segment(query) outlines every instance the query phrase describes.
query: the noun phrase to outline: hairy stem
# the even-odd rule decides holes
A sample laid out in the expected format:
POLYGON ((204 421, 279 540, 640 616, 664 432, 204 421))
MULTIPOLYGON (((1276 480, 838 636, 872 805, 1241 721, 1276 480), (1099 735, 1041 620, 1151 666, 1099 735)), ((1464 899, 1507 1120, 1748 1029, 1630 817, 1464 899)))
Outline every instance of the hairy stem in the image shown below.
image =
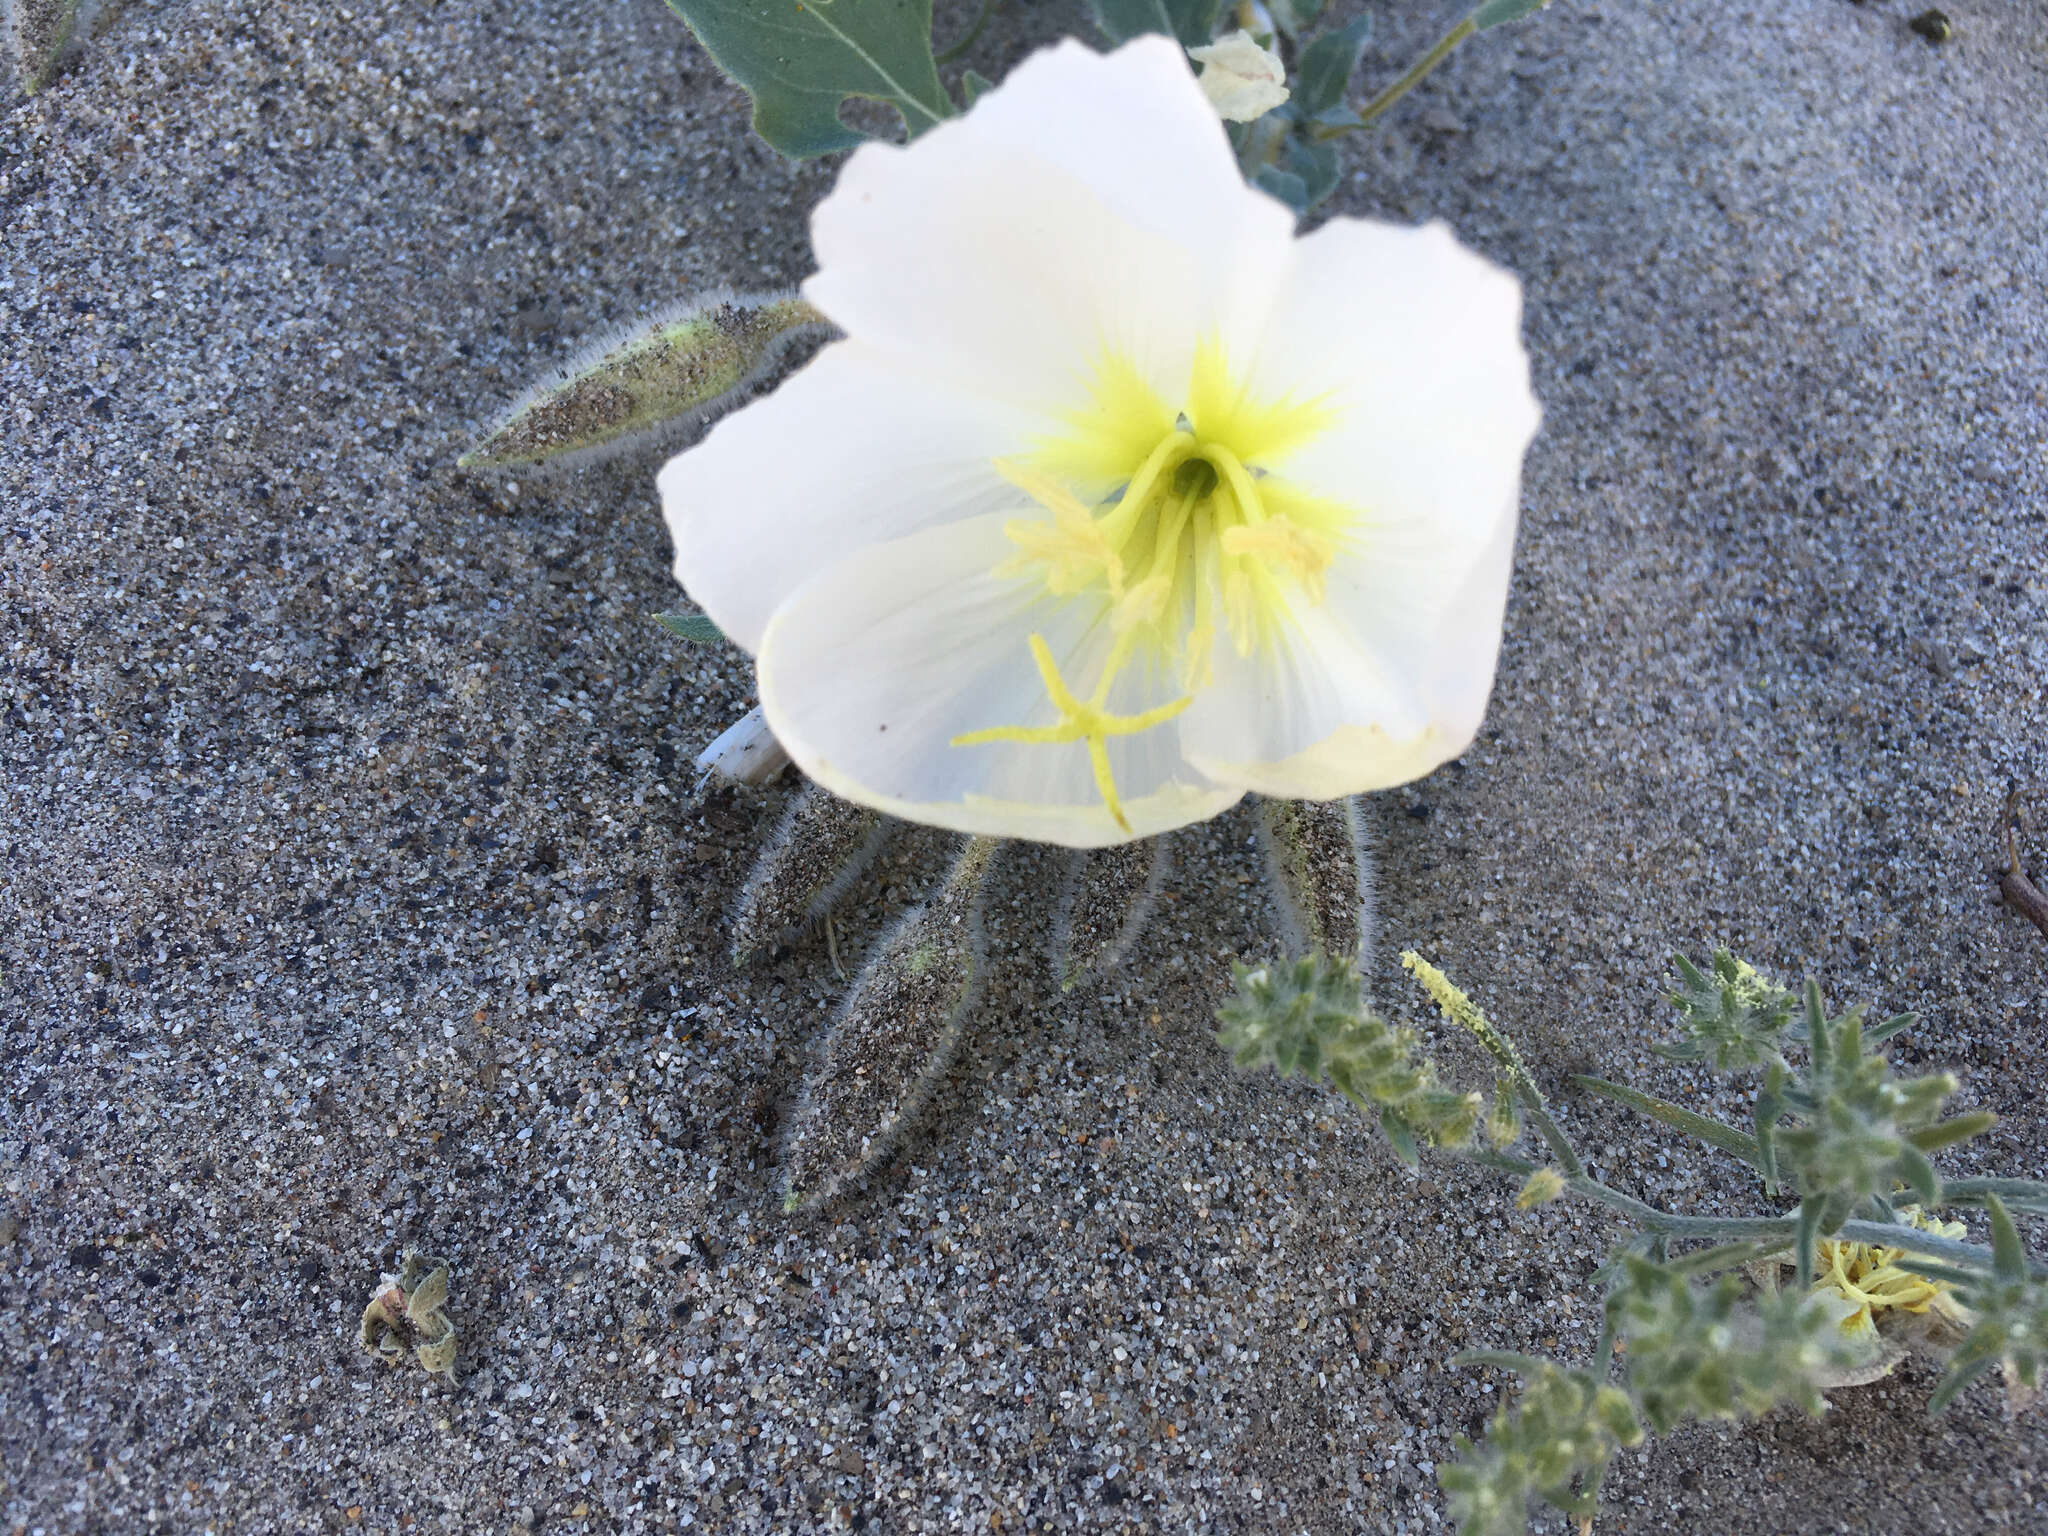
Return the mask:
MULTIPOLYGON (((1668 1213, 1583 1174, 1568 1179, 1566 1189, 1635 1219, 1645 1231, 1681 1238, 1726 1241, 1748 1239, 1795 1242, 1798 1234, 1798 1215, 1742 1217, 1692 1217, 1668 1213)), ((1896 1248, 1978 1269, 1989 1270, 1994 1256, 1987 1248, 1902 1224, 1857 1219, 1844 1222, 1834 1239, 1896 1248)), ((2030 1273, 2039 1278, 2048 1278, 2048 1264, 2030 1264, 2030 1273)))
POLYGON ((1425 78, 1464 41, 1478 31, 1476 11, 1462 19, 1398 79, 1377 95, 1361 109, 1354 121, 1317 126, 1315 138, 1326 139, 1367 125, 1383 114, 1425 78))
POLYGON ((935 55, 935 63, 942 65, 950 64, 965 54, 978 40, 994 14, 1003 5, 1003 0, 984 0, 965 35, 955 44, 935 55))

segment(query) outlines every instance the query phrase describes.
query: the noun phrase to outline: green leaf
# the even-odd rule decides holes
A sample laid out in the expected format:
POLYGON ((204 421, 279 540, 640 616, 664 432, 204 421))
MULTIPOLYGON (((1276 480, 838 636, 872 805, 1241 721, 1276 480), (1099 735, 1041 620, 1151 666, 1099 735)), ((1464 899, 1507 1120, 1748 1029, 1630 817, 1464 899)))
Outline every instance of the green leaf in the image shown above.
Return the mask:
POLYGON ((970 107, 977 101, 982 94, 993 88, 994 83, 972 69, 963 71, 961 82, 965 104, 970 107))
POLYGON ((808 158, 854 147, 864 137, 842 123, 839 112, 849 96, 883 101, 897 108, 912 139, 955 111, 940 81, 931 49, 931 0, 668 0, 722 70, 753 97, 753 129, 773 147, 792 158, 808 158))
POLYGON ((1955 1367, 1941 1383, 1929 1400, 1928 1412, 1930 1417, 1939 1415, 1959 1393, 1999 1363, 1995 1356, 1989 1356, 1955 1367))
POLYGON ((1816 1082, 1825 1078, 1831 1069, 1834 1036, 1827 1028, 1827 1020, 1817 979, 1810 977, 1806 980, 1804 992, 1804 1021, 1812 1067, 1811 1078, 1816 1082))
POLYGON ((1222 0, 1089 0, 1098 25, 1113 41, 1122 42, 1147 33, 1159 33, 1178 39, 1186 48, 1210 43, 1222 0))
POLYGON ((1922 1152, 1932 1152, 1983 1133, 1997 1122, 1997 1114, 1987 1110, 1977 1110, 1908 1132, 1907 1140, 1922 1152))
POLYGON ((1305 201, 1296 211, 1303 212, 1320 204, 1336 190, 1340 174, 1337 152, 1333 144, 1312 142, 1297 138, 1289 142, 1286 152, 1287 171, 1302 182, 1305 201))
POLYGON ((1787 1074, 1782 1063, 1774 1062, 1768 1067, 1765 1083, 1757 1098, 1753 1118, 1758 1155, 1758 1167, 1764 1179, 1766 1192, 1776 1194, 1778 1182, 1777 1160, 1774 1140, 1776 1123, 1784 1110, 1784 1087, 1787 1074))
POLYGON ((1252 179, 1255 185, 1288 206, 1298 214, 1306 211, 1310 204, 1307 185, 1301 176, 1272 165, 1260 166, 1252 179))
POLYGON ((1304 116, 1312 116, 1341 104, 1372 29, 1369 14, 1322 35, 1309 44, 1300 57, 1292 99, 1304 116))
POLYGON ((1523 18, 1541 10, 1549 0, 1488 0, 1471 14, 1475 31, 1482 31, 1523 18))
POLYGON ((694 643, 705 644, 723 641, 725 636, 708 616, 698 613, 667 612, 654 615, 655 620, 677 638, 694 643))
POLYGON ((1987 1197, 1993 1232, 1994 1273, 2002 1279, 2022 1281, 2026 1278, 2028 1269, 2024 1247, 2008 1212, 1996 1195, 1987 1197))
POLYGON ((1866 1045, 1875 1045, 1906 1029, 1918 1021, 1918 1015, 1911 1013, 1904 1013, 1892 1017, 1864 1031, 1864 1040, 1866 1045))
POLYGON ((1323 0, 1271 0, 1268 10, 1278 28, 1290 38, 1295 37, 1321 16, 1324 7, 1323 0))
POLYGON ((1596 1094, 1625 1104, 1659 1122, 1705 1142, 1758 1169, 1762 1169, 1762 1154, 1756 1139, 1738 1130, 1664 1100, 1598 1077, 1580 1075, 1572 1079, 1576 1084, 1596 1094))
POLYGON ((1742 1241, 1713 1246, 1686 1254, 1668 1266, 1676 1273, 1690 1277, 1708 1276, 1756 1262, 1782 1251, 1782 1244, 1762 1241, 1742 1241))
POLYGON ((1975 1177, 1944 1181, 1943 1198, 1946 1205, 1984 1206, 1992 1196, 1998 1197, 2009 1207, 2037 1214, 2048 1214, 2048 1183, 2018 1178, 1975 1177))
POLYGON ((1797 1211, 1798 1223, 1796 1245, 1798 1284, 1802 1291, 1811 1290, 1816 1267, 1817 1242, 1823 1214, 1823 1199, 1810 1193, 1802 1201, 1797 1211))
POLYGON ((1390 1108, 1382 1107, 1380 1111, 1380 1124, 1394 1154, 1412 1172, 1419 1167, 1419 1155, 1414 1134, 1407 1121, 1390 1108))

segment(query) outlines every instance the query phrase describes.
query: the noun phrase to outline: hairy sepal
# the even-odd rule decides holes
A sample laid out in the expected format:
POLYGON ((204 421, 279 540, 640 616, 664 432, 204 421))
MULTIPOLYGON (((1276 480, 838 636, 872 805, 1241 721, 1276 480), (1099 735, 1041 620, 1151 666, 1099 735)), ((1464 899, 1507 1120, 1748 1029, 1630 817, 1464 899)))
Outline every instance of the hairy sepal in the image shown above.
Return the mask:
POLYGON ((794 293, 720 293, 679 306, 652 320, 599 339, 513 405, 458 462, 461 468, 481 470, 535 469, 566 470, 612 458, 728 412, 766 379, 793 345, 837 334, 823 315, 794 293))

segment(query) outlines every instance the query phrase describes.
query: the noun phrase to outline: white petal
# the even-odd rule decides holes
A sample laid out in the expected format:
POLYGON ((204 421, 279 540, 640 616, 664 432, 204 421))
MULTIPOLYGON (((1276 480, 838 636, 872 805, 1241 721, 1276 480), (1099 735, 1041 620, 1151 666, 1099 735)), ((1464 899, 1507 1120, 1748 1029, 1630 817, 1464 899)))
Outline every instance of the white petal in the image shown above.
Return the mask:
POLYGON ((1293 217, 1273 200, 1245 187, 1219 123, 1177 44, 1149 36, 1102 57, 1071 41, 1033 56, 965 113, 903 147, 872 144, 857 150, 812 221, 818 270, 804 294, 851 335, 976 390, 1047 412, 1073 409, 1078 384, 1106 345, 1126 352, 1170 395, 1183 389, 1194 344, 1213 335, 1236 356, 1248 355, 1287 259, 1293 217))
MULTIPOLYGON (((1100 603, 1049 601, 1034 582, 995 576, 994 569, 1014 553, 999 514, 937 528, 853 553, 794 593, 769 623, 759 660, 762 706, 777 737, 806 774, 841 796, 920 822, 985 835, 1026 838, 1081 847, 1109 845, 1209 818, 1241 798, 1241 789, 1210 786, 1182 762, 1174 724, 1108 742, 1116 784, 1132 833, 1116 825, 1097 790, 1084 744, 998 743, 960 747, 949 744, 959 734, 999 726, 1052 724, 1055 716, 1029 651, 1028 636, 1042 633, 1074 691, 1089 694, 1109 643, 1100 603)), ((1113 692, 1110 706, 1127 713, 1171 701, 1172 683, 1132 667, 1113 692)))
POLYGON ((1515 528, 1512 511, 1496 520, 1493 540, 1450 587, 1431 588, 1437 575, 1392 562, 1341 561, 1329 571, 1324 604, 1297 608, 1294 629, 1284 646, 1240 658, 1226 636, 1213 651, 1214 682, 1180 720, 1182 748, 1190 764, 1209 779, 1275 797, 1329 799, 1398 785, 1421 777, 1467 749, 1484 717, 1498 652, 1515 528))
POLYGON ((723 421, 700 445, 670 460, 659 479, 664 515, 676 546, 676 578, 729 638, 757 653, 770 613, 803 581, 860 545, 1015 503, 1018 495, 992 469, 992 459, 1025 450, 1048 425, 983 397, 944 388, 851 341, 834 344, 775 392, 723 421))
POLYGON ((1361 512, 1349 546, 1328 573, 1323 605, 1297 608, 1294 633, 1284 650, 1241 658, 1225 643, 1216 652, 1216 685, 1182 720, 1189 762, 1214 779, 1274 795, 1327 799, 1417 778, 1465 749, 1481 724, 1495 669, 1515 532, 1521 460, 1540 420, 1519 335, 1519 285, 1512 276, 1461 247, 1441 224, 1415 230, 1335 219, 1297 245, 1298 258, 1257 357, 1255 390, 1328 399, 1338 423, 1277 466, 1284 479, 1361 512))
POLYGON ((1375 525, 1396 527, 1403 538, 1422 537, 1459 565, 1490 542, 1503 508, 1514 510, 1522 456, 1541 420, 1520 338, 1520 285, 1513 275, 1460 245, 1441 222, 1414 229, 1339 217, 1296 243, 1296 258, 1265 330, 1254 371, 1256 393, 1325 396, 1338 415, 1335 427, 1309 441, 1280 466, 1289 479, 1365 513, 1375 525))

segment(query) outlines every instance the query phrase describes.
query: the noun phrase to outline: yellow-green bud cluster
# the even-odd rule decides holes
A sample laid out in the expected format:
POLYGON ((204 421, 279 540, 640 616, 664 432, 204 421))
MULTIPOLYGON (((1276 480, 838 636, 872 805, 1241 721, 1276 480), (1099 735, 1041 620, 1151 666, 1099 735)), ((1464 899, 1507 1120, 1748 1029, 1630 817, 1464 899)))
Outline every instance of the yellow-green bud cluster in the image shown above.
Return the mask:
POLYGON ((1255 968, 1233 967, 1237 996, 1220 1010, 1219 1039, 1240 1067, 1270 1066, 1282 1074, 1324 1079, 1363 1109, 1375 1110, 1396 1154, 1413 1166, 1418 1138, 1440 1146, 1462 1146, 1470 1140, 1483 1109, 1482 1095, 1441 1088, 1432 1061, 1415 1055, 1414 1032, 1390 1024, 1364 1008, 1356 966, 1317 952, 1305 959, 1255 968))

